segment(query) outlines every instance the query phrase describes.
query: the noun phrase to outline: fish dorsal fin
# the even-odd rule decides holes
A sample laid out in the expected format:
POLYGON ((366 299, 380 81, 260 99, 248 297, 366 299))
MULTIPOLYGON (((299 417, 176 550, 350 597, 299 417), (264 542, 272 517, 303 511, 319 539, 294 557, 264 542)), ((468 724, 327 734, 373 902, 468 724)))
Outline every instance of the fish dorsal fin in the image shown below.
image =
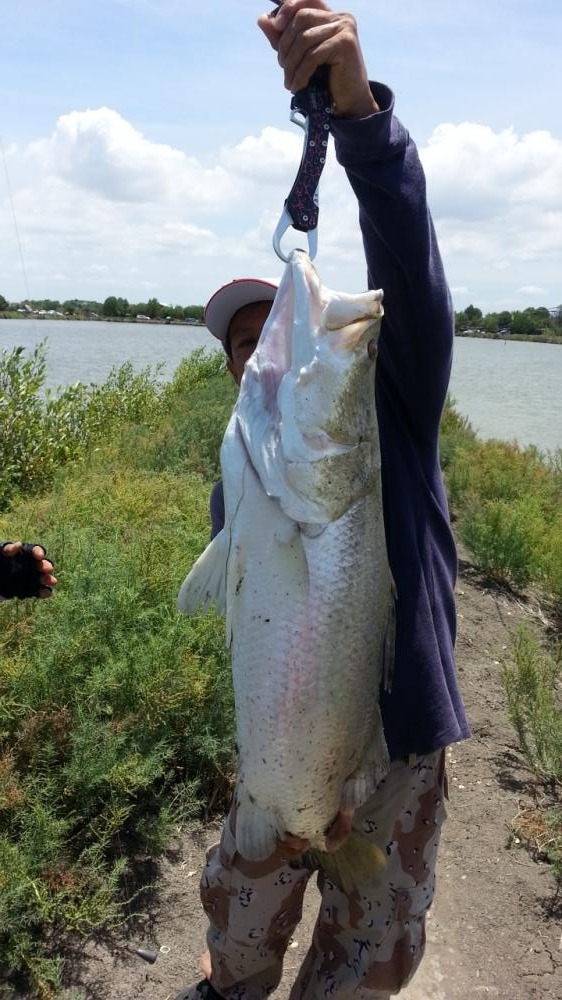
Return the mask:
POLYGON ((193 614, 199 610, 206 610, 214 603, 218 615, 224 613, 226 604, 226 567, 229 539, 227 533, 224 528, 211 542, 197 560, 182 585, 178 594, 177 603, 178 610, 185 615, 193 614))

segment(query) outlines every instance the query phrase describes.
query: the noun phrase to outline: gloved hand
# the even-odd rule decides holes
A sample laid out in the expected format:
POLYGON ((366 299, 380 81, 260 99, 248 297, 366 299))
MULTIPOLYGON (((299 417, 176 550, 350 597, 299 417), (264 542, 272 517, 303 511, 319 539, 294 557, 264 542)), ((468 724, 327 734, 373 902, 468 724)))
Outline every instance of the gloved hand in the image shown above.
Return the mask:
POLYGON ((2 542, 0 546, 0 597, 6 599, 15 598, 24 599, 34 597, 45 598, 51 596, 53 588, 56 584, 56 578, 52 575, 53 565, 51 561, 46 558, 47 553, 43 545, 33 543, 11 542, 2 542))

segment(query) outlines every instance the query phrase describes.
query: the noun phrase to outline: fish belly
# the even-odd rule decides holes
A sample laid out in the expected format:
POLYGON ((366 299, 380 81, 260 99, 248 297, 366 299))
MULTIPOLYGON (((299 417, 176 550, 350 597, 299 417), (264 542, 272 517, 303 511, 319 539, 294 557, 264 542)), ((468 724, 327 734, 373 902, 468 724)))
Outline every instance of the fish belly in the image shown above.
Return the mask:
POLYGON ((308 537, 263 490, 249 463, 244 477, 244 500, 232 526, 227 602, 231 610, 232 662, 236 709, 239 776, 236 795, 238 848, 247 859, 261 860, 273 852, 277 838, 289 832, 322 848, 326 830, 341 808, 354 809, 370 795, 389 766, 378 704, 382 649, 391 599, 391 585, 378 500, 373 494, 359 501, 340 519, 308 537))

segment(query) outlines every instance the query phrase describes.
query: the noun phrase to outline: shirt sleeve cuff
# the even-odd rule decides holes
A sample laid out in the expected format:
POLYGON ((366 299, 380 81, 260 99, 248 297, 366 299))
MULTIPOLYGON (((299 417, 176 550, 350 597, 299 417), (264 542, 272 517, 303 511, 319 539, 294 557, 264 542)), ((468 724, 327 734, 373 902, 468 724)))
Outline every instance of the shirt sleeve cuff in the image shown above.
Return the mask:
POLYGON ((335 142, 337 160, 345 167, 367 162, 382 161, 400 152, 404 147, 408 138, 406 130, 394 116, 394 93, 383 83, 371 82, 370 88, 380 110, 364 118, 356 119, 332 117, 330 126, 335 142))

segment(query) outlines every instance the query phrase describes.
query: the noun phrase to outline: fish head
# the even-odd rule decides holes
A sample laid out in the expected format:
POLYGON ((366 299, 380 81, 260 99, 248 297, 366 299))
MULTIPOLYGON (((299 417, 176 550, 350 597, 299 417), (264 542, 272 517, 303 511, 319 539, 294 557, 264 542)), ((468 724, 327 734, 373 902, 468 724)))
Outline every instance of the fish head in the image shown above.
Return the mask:
POLYGON ((378 442, 378 433, 374 398, 374 378, 380 328, 383 315, 382 290, 373 290, 355 295, 337 294, 325 289, 323 307, 315 334, 316 344, 310 365, 301 367, 297 377, 296 392, 303 425, 313 414, 318 424, 334 444, 352 448, 365 441, 378 442), (315 407, 311 406, 310 393, 307 389, 307 383, 315 388, 315 407))
POLYGON ((370 490, 379 473, 380 459, 375 402, 374 378, 378 340, 383 312, 381 290, 372 290, 356 295, 334 292, 323 286, 308 256, 302 253, 292 262, 294 275, 293 324, 291 334, 291 366, 279 387, 278 402, 281 420, 281 433, 289 481, 302 493, 321 506, 331 521, 341 516, 353 502, 370 490))
POLYGON ((308 254, 298 250, 292 252, 254 355, 247 361, 239 404, 240 421, 253 462, 269 495, 279 497, 286 512, 299 521, 322 523, 336 519, 360 496, 366 494, 380 470, 374 383, 377 344, 383 312, 381 289, 356 295, 334 292, 323 285, 308 254))

